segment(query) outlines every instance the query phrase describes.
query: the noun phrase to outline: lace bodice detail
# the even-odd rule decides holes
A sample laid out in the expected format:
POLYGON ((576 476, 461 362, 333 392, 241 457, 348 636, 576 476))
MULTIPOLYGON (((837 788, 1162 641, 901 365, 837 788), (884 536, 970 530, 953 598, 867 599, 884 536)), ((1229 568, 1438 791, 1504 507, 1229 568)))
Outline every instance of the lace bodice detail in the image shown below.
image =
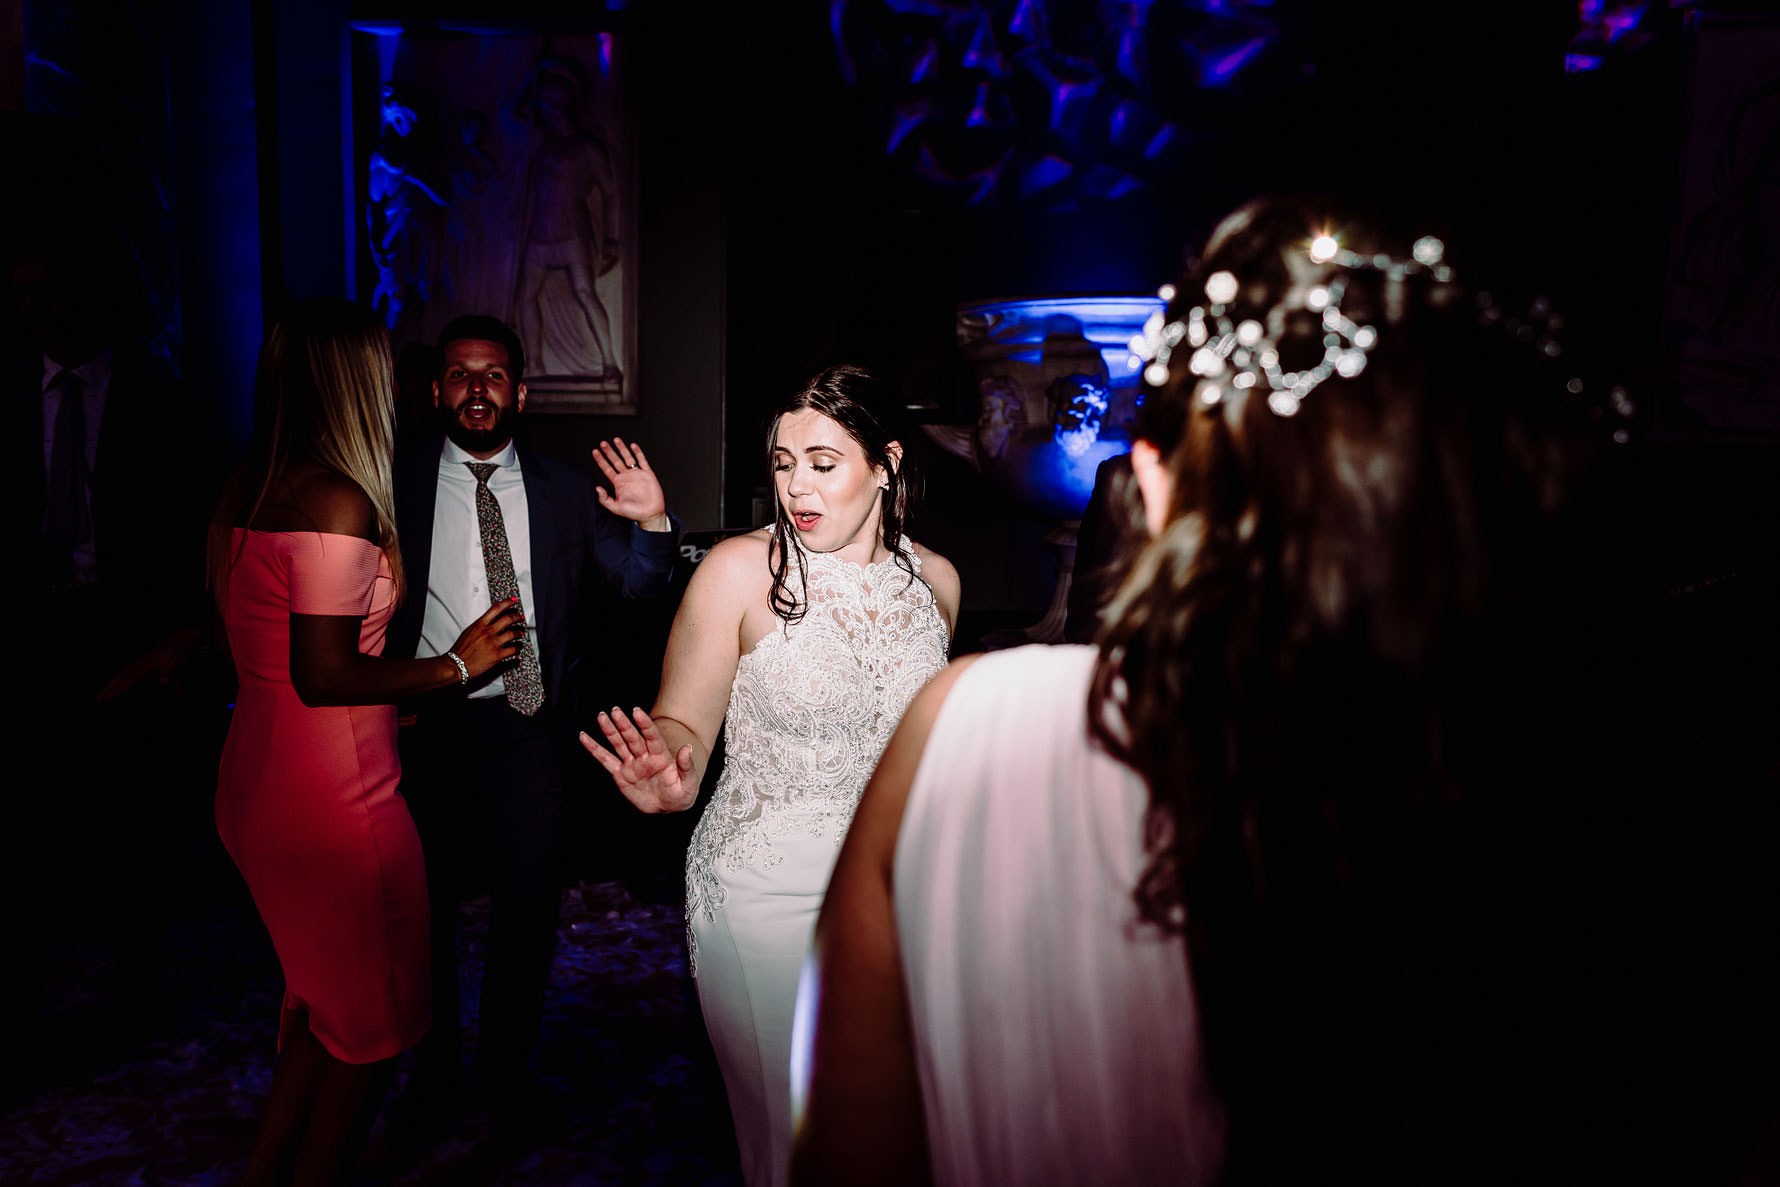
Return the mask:
MULTIPOLYGON (((717 787, 693 835, 687 859, 688 919, 720 909, 724 899, 719 870, 778 865, 772 839, 800 829, 840 844, 865 785, 902 714, 918 690, 946 665, 947 631, 930 588, 891 558, 864 567, 828 554, 803 551, 807 572, 806 615, 796 623, 780 625, 740 659, 728 704, 724 730, 726 757, 717 787)), ((919 573, 920 557, 910 554, 910 563, 919 573)))

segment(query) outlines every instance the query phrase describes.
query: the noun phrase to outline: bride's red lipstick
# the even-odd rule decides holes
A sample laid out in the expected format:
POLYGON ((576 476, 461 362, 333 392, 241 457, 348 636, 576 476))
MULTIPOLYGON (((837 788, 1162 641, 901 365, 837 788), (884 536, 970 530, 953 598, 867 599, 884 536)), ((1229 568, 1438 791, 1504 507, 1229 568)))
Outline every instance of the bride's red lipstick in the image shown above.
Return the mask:
POLYGON ((794 512, 792 518, 795 526, 801 531, 811 531, 821 517, 821 513, 813 512, 794 512))

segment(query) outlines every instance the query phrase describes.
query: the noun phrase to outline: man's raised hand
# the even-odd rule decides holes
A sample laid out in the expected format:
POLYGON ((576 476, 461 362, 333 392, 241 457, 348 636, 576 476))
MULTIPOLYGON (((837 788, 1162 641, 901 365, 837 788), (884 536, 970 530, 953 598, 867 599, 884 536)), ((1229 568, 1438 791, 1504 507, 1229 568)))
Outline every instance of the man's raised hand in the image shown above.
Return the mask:
POLYGON ((594 461, 611 486, 611 493, 599 487, 596 492, 601 506, 616 515, 636 522, 647 531, 666 531, 670 528, 664 493, 640 446, 615 438, 610 441, 602 440, 592 454, 594 461))

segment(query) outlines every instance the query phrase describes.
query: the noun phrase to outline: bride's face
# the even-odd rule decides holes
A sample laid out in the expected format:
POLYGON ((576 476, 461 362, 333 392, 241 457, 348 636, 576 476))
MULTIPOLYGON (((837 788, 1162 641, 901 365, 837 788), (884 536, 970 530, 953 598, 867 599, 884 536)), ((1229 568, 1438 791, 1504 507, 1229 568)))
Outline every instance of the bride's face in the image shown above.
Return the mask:
MULTIPOLYGON (((844 549, 861 552, 860 561, 873 560, 881 526, 881 502, 888 476, 883 467, 870 465, 861 446, 834 420, 811 409, 801 409, 782 416, 777 425, 772 461, 777 497, 799 538, 811 551, 832 552, 844 549)), ((893 442, 887 449, 894 462, 901 448, 893 442)))

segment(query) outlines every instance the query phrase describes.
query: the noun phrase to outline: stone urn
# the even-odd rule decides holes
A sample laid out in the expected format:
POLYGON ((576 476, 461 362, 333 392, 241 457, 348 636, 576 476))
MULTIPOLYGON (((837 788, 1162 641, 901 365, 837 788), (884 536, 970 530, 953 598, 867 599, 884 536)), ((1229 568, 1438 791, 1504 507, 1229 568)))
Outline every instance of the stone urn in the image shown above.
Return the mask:
POLYGON ((1164 306, 1157 296, 1116 295, 1108 296, 1055 296, 974 302, 959 306, 956 339, 975 376, 978 415, 974 425, 923 425, 924 431, 942 447, 972 463, 987 479, 1053 525, 1045 540, 1058 557, 1058 575, 1049 607, 1040 622, 995 644, 1061 641, 1078 528, 1099 464, 1130 449, 1130 430, 1141 395, 1141 362, 1131 350, 1147 319, 1164 306))

